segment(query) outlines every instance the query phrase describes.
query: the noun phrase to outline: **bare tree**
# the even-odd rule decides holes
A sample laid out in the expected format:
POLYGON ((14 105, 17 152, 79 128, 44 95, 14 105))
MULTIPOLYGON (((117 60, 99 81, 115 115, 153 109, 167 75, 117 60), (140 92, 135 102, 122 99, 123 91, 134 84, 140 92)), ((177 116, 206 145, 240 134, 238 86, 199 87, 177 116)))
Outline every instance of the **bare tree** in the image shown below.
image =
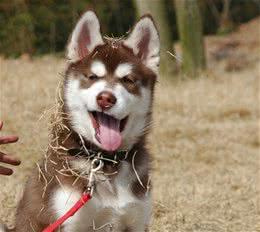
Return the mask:
POLYGON ((177 21, 179 34, 182 50, 182 67, 184 72, 190 74, 194 74, 198 71, 204 69, 206 65, 205 58, 205 54, 203 41, 201 17, 199 9, 197 0, 175 0, 175 4, 177 17, 177 21))
POLYGON ((135 0, 135 3, 139 17, 140 16, 148 13, 152 15, 155 21, 158 28, 160 34, 161 50, 161 54, 160 71, 165 74, 169 75, 173 74, 176 70, 176 63, 175 59, 168 54, 167 51, 173 53, 173 38, 170 29, 170 27, 166 12, 166 7, 163 0, 135 0))
POLYGON ((232 27, 232 22, 230 14, 230 6, 231 0, 222 0, 222 6, 223 6, 221 11, 218 10, 214 0, 210 0, 205 2, 208 4, 211 11, 218 25, 218 32, 220 32, 221 33, 230 31, 232 27))

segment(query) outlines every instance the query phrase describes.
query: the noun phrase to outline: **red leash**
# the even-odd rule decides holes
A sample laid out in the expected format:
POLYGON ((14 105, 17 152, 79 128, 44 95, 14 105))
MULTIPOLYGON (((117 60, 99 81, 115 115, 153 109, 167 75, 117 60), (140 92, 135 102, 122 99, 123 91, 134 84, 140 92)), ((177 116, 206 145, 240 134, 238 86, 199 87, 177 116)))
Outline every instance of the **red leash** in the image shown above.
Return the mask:
POLYGON ((80 200, 78 200, 75 204, 67 213, 52 224, 42 231, 43 232, 52 232, 64 223, 67 219, 71 217, 86 203, 92 198, 92 196, 95 184, 95 176, 94 176, 96 172, 103 168, 103 161, 97 158, 93 159, 95 160, 92 160, 91 168, 89 176, 89 181, 88 185, 87 192, 82 195, 80 200))
POLYGON ((87 192, 81 196, 81 199, 77 201, 73 207, 64 215, 52 224, 43 230, 43 232, 52 232, 60 226, 69 218, 73 216, 84 204, 88 202, 91 198, 90 192, 87 192))
POLYGON ((91 199, 90 193, 88 192, 84 194, 81 197, 71 209, 65 214, 55 222, 49 226, 45 229, 44 228, 43 232, 53 232, 55 230, 63 223, 71 217, 84 205, 91 199))

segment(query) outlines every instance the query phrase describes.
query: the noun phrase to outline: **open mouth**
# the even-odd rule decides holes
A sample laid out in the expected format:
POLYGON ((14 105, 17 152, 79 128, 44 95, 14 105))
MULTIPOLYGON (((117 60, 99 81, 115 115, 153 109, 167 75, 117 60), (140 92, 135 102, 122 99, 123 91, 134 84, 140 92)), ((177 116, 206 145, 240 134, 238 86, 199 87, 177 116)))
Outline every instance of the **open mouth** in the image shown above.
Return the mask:
POLYGON ((128 117, 123 118, 125 119, 120 120, 102 112, 92 111, 93 112, 89 112, 90 118, 91 117, 92 124, 95 130, 95 136, 97 140, 102 146, 102 148, 108 151, 113 151, 117 150, 120 146, 122 141, 122 137, 121 134, 125 127, 127 122, 128 117))

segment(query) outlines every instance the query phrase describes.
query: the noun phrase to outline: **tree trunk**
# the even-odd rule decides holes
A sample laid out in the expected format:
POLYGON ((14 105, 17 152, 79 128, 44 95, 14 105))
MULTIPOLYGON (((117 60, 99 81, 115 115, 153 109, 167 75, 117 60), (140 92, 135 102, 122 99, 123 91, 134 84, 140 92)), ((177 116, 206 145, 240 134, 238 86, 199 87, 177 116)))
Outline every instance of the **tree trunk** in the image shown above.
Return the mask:
POLYGON ((230 14, 230 8, 231 0, 222 0, 222 4, 223 6, 222 11, 220 11, 218 10, 215 2, 213 1, 215 0, 210 0, 208 3, 208 5, 218 25, 218 29, 217 33, 220 34, 227 33, 231 31, 233 27, 233 23, 230 14))
POLYGON ((173 38, 171 33, 170 28, 169 22, 167 18, 165 5, 163 0, 135 0, 135 3, 138 15, 141 16, 148 13, 152 15, 154 19, 158 29, 159 30, 161 47, 161 53, 160 72, 166 75, 170 75, 173 74, 176 70, 176 61, 173 57, 168 54, 168 52, 173 53, 173 38))
POLYGON ((177 16, 177 20, 179 35, 180 40, 182 49, 182 67, 184 72, 191 75, 195 74, 199 71, 204 70, 206 65, 205 58, 205 54, 203 41, 201 17, 199 9, 197 0, 175 0, 176 12, 177 16))
POLYGON ((19 26, 14 25, 13 29, 16 35, 16 41, 18 48, 17 52, 21 55, 22 54, 30 54, 30 56, 33 52, 34 44, 34 35, 32 27, 33 27, 32 20, 30 13, 29 13, 27 4, 26 0, 16 0, 14 3, 16 14, 16 22, 19 22, 19 26))
POLYGON ((232 22, 230 16, 230 5, 231 1, 229 0, 223 0, 223 9, 220 16, 220 20, 219 25, 220 23, 219 30, 218 28, 219 33, 226 33, 231 31, 232 29, 232 22))

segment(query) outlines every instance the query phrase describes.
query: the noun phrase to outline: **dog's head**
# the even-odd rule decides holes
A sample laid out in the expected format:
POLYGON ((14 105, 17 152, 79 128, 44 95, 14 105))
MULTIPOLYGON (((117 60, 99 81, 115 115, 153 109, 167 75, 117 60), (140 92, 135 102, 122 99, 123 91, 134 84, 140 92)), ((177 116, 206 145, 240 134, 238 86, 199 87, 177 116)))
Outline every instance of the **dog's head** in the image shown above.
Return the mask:
POLYGON ((159 63, 159 54, 160 46, 158 33, 151 16, 144 16, 137 22, 129 36, 124 40, 103 39, 100 30, 100 25, 97 17, 93 11, 87 11, 78 22, 72 34, 68 47, 68 58, 70 63, 66 74, 64 95, 66 110, 71 117, 70 121, 72 128, 86 140, 107 151, 129 150, 146 131, 150 123, 151 108, 154 85, 156 81, 159 63))

